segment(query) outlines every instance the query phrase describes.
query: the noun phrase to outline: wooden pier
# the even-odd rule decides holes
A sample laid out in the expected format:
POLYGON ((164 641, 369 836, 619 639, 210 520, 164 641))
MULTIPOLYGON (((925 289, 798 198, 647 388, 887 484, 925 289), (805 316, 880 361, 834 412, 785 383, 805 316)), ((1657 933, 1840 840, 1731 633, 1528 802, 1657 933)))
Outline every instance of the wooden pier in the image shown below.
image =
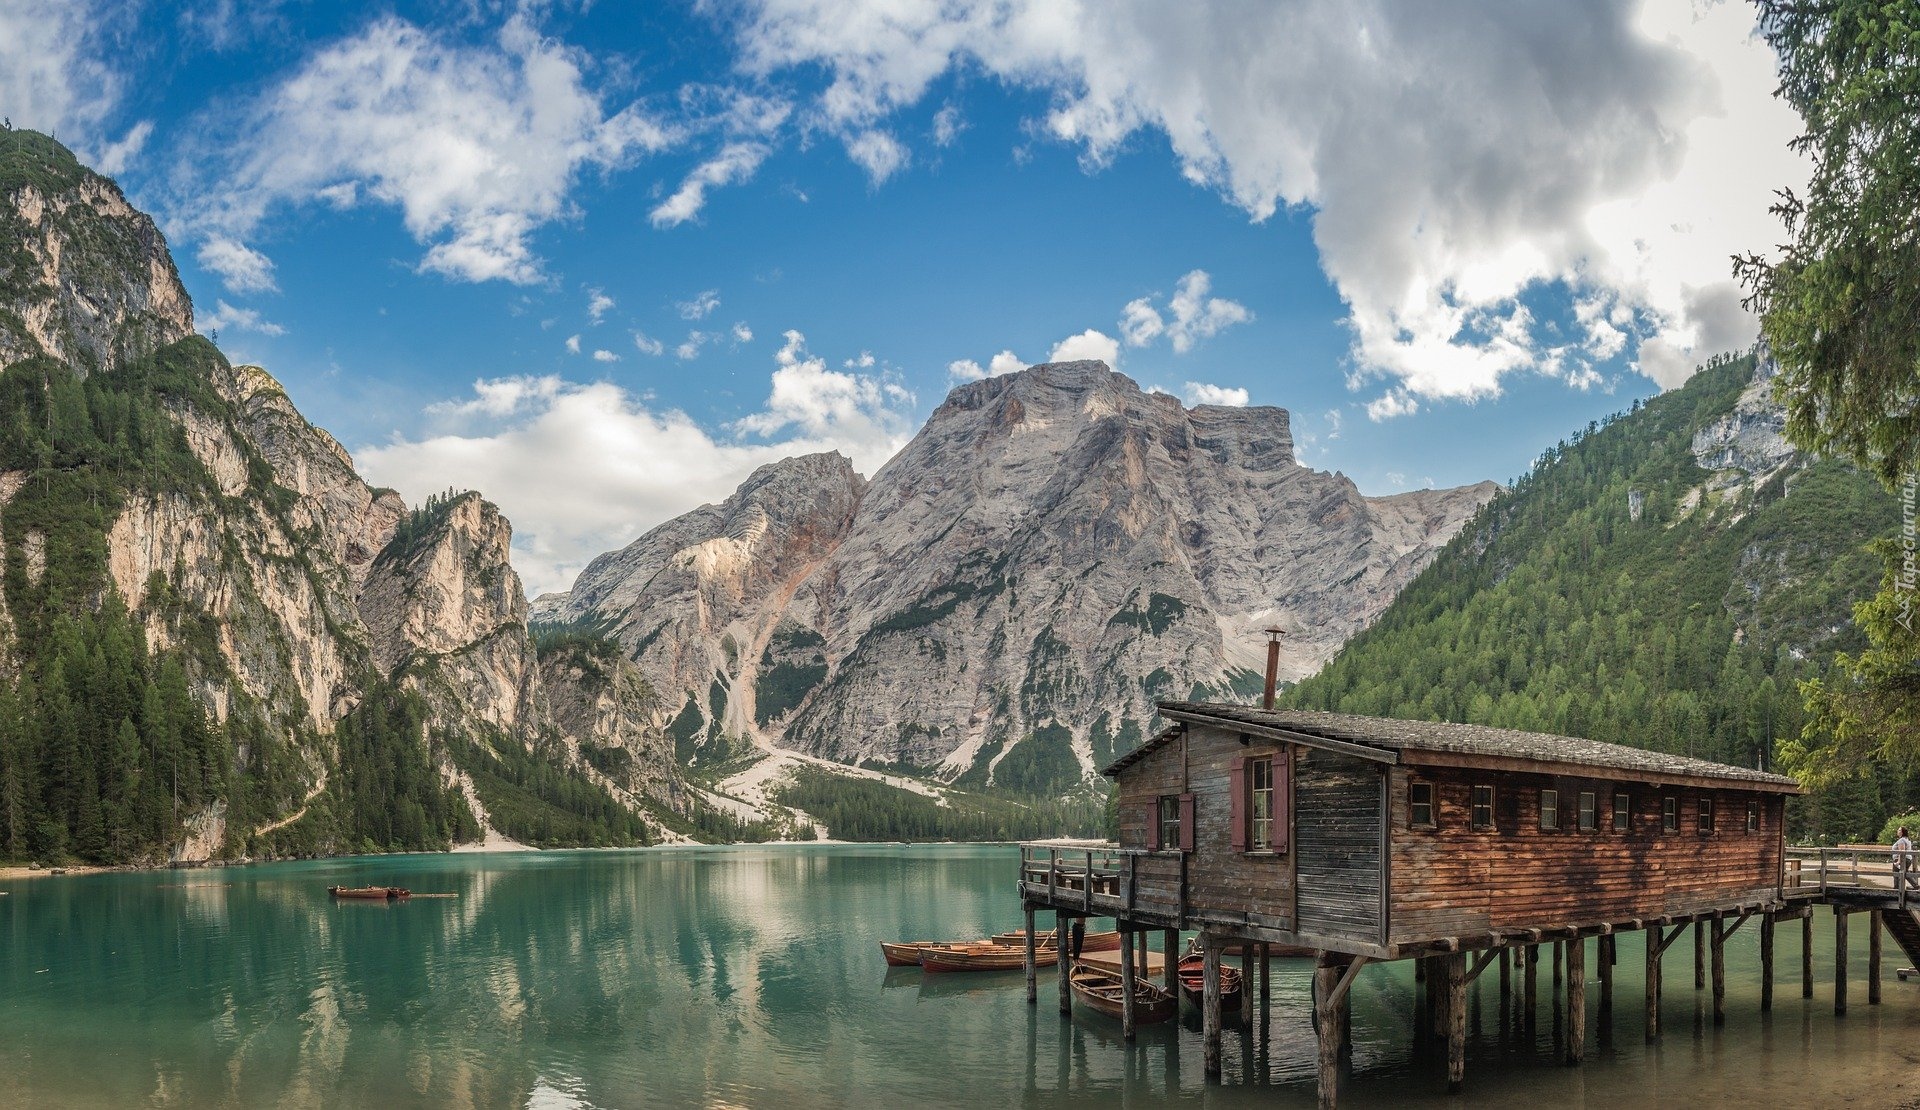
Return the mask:
MULTIPOLYGON (((1229 946, 1240 953, 1248 1015, 1270 1008, 1271 952, 1311 953, 1320 1104, 1333 1107, 1350 1053, 1351 987, 1375 963, 1414 960, 1416 1036, 1444 1041, 1448 1089, 1465 1089, 1469 987, 1496 968, 1501 1004, 1532 1029, 1543 976, 1565 1063, 1580 1064, 1591 1042, 1613 1039, 1615 940, 1626 931, 1645 935, 1645 1037, 1658 1041, 1669 953, 1691 936, 1695 988, 1710 991, 1712 1021, 1725 1022, 1725 947, 1744 932, 1757 938, 1763 975, 1761 1010, 1772 1009, 1779 923, 1801 921, 1802 996, 1813 995, 1812 914, 1835 914, 1835 1012, 1847 1012, 1849 918, 1867 914, 1867 1005, 1880 1002, 1882 929, 1920 967, 1920 894, 1893 871, 1885 848, 1789 849, 1784 840, 1784 798, 1800 788, 1789 778, 1587 740, 1464 726, 1184 703, 1162 703, 1168 728, 1106 769, 1120 789, 1119 843, 1039 842, 1022 846, 1019 887, 1030 925, 1044 911, 1063 929, 1076 917, 1113 917, 1126 940, 1119 962, 1130 984, 1157 932, 1170 969, 1179 931, 1196 930, 1204 958, 1203 1065, 1209 1078, 1223 1072, 1218 978, 1229 946), (1589 1028, 1589 974, 1598 995, 1589 1028)), ((1065 951, 1057 955, 1062 1013, 1071 1013, 1065 951)), ((1029 999, 1038 973, 1029 957, 1029 999)))

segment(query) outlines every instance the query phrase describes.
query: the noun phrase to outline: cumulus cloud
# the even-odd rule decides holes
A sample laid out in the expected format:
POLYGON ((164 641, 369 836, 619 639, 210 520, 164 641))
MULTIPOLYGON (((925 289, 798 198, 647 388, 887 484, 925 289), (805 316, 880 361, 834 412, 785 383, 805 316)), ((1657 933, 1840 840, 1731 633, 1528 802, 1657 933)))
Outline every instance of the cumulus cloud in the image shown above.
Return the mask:
POLYGON ((950 146, 967 127, 957 106, 948 103, 935 113, 933 120, 932 138, 936 146, 942 147, 950 146))
POLYGON ((637 330, 632 333, 634 345, 642 353, 651 356, 660 356, 664 350, 664 346, 662 342, 637 330))
POLYGON ((1145 347, 1164 334, 1168 337, 1175 353, 1186 353, 1199 341, 1210 337, 1230 326, 1252 320, 1254 315, 1241 303, 1210 295, 1211 277, 1206 271, 1195 269, 1182 277, 1168 303, 1167 315, 1163 316, 1150 297, 1137 298, 1123 307, 1120 328, 1122 336, 1129 346, 1145 347))
POLYGON ((485 45, 469 46, 395 16, 380 17, 358 33, 315 52, 231 118, 213 120, 207 140, 184 151, 180 171, 184 186, 174 205, 183 224, 207 234, 243 238, 274 211, 320 200, 338 207, 372 203, 397 207, 411 236, 426 248, 419 269, 459 280, 528 283, 542 279, 542 266, 530 243, 534 231, 571 211, 570 193, 582 170, 623 168, 642 154, 667 148, 675 133, 633 104, 610 113, 586 82, 587 54, 544 37, 525 15, 515 15, 485 45))
POLYGON ((612 351, 604 349, 595 349, 592 354, 592 358, 597 362, 608 363, 620 361, 620 356, 612 351))
POLYGON ((1408 391, 1401 389, 1391 389, 1366 404, 1365 411, 1371 420, 1379 422, 1416 413, 1419 409, 1419 403, 1408 391))
POLYGON ((566 340, 564 344, 566 351, 570 354, 579 354, 581 350, 581 336, 577 334, 569 336, 566 340))
POLYGON ((1099 360, 1112 369, 1119 365, 1119 342, 1094 328, 1064 339, 1054 346, 1048 357, 1048 362, 1061 362, 1083 360, 1099 360))
POLYGON ((764 409, 717 431, 611 383, 578 384, 556 376, 503 378, 475 382, 472 396, 435 405, 426 413, 432 433, 358 448, 354 453, 364 474, 416 501, 447 486, 482 489, 515 524, 515 565, 532 595, 566 587, 588 560, 701 503, 722 500, 757 467, 797 454, 838 449, 864 473, 871 474, 907 440, 913 396, 891 380, 827 370, 823 360, 807 354, 798 333, 790 333, 778 357, 764 409))
MULTIPOLYGON (((954 73, 974 70, 1050 97, 1032 132, 1077 147, 1089 169, 1109 164, 1145 131, 1167 141, 1184 177, 1262 221, 1286 206, 1309 210, 1322 267, 1346 303, 1359 382, 1384 379, 1389 391, 1369 411, 1407 410, 1411 398, 1470 398, 1498 393, 1505 375, 1536 370, 1552 339, 1532 330, 1515 340, 1498 326, 1524 298, 1549 286, 1603 305, 1578 358, 1624 356, 1664 385, 1679 380, 1704 354, 1751 340, 1754 322, 1733 311, 1727 256, 1772 240, 1771 189, 1805 180, 1804 163, 1784 147, 1799 120, 1773 97, 1773 53, 1755 35, 1748 5, 1607 1, 1571 6, 1320 0, 1280 5, 1167 5, 1147 0, 1064 6, 1049 0, 962 0, 907 6, 884 0, 745 0, 736 27, 743 69, 756 77, 825 75, 810 110, 843 137, 876 132, 954 73)), ((1148 342, 1160 334, 1137 301, 1123 318, 1122 337, 1148 342)), ((1210 320, 1203 301, 1186 342, 1204 338, 1210 320)))
POLYGON ((697 330, 689 331, 687 339, 675 347, 675 354, 678 359, 685 361, 689 361, 697 358, 703 346, 713 338, 713 334, 697 330))
POLYGON ((749 326, 744 322, 736 322, 731 329, 731 333, 735 342, 741 344, 747 343, 752 341, 754 334, 749 326))
POLYGON ((655 228, 671 228, 696 218, 705 205, 708 190, 747 181, 772 152, 766 144, 757 142, 734 142, 726 145, 715 155, 696 166, 683 180, 678 190, 651 211, 649 218, 655 228))
POLYGON ((606 295, 601 289, 588 289, 588 299, 587 312, 590 323, 596 325, 601 324, 606 314, 616 305, 614 299, 606 295))
POLYGON ((1159 312, 1151 303, 1151 299, 1142 297, 1129 302, 1124 306, 1120 323, 1121 338, 1131 347, 1145 347, 1165 332, 1165 322, 1159 312))
POLYGON ((949 379, 954 382, 974 381, 1014 373, 1027 368, 1027 363, 1010 350, 1004 350, 992 357, 987 367, 983 369, 977 361, 970 359, 961 359, 950 362, 948 366, 949 379))
POLYGON ((907 166, 910 158, 907 148, 887 132, 869 129, 847 138, 845 144, 849 157, 866 171, 872 184, 878 186, 907 166))
POLYGON ((285 334, 286 330, 283 326, 265 319, 255 310, 234 306, 223 300, 216 300, 215 312, 198 314, 197 328, 208 335, 221 330, 252 332, 263 335, 277 337, 285 334))
POLYGON ((1182 391, 1183 398, 1189 406, 1212 405, 1234 407, 1246 407, 1250 402, 1249 390, 1238 387, 1223 387, 1218 385, 1187 381, 1182 391))
POLYGON ((219 275, 228 291, 245 294, 278 291, 274 275, 274 263, 265 255, 234 240, 221 236, 213 236, 202 245, 196 256, 201 265, 219 275))
POLYGON ((131 32, 137 12, 125 6, 96 0, 15 0, 0 6, 0 103, 15 126, 35 128, 58 136, 92 166, 109 175, 124 171, 152 133, 151 121, 135 121, 116 139, 110 139, 110 122, 121 103, 127 82, 124 74, 109 61, 118 48, 118 37, 131 32))
POLYGON ((721 303, 717 290, 710 289, 700 292, 688 300, 676 302, 675 309, 683 320, 699 320, 711 314, 721 303))

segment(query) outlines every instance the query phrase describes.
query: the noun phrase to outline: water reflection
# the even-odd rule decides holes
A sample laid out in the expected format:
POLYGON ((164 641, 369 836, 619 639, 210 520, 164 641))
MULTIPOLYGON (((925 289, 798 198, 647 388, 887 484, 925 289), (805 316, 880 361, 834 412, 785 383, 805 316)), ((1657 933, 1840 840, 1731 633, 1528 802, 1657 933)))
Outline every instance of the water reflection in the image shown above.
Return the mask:
MULTIPOLYGON (((172 1105, 613 1107, 704 1104, 804 1108, 873 1103, 1151 1104, 1197 1099, 1224 1106, 1312 1104, 1315 1062, 1308 961, 1274 960, 1269 1006, 1251 982, 1245 1016, 1224 1038, 1224 1083, 1204 1081, 1198 1015, 1143 1028, 1129 1045, 1115 1022, 1090 1012, 1060 1019, 1051 967, 1042 968, 1038 1006, 1026 1005, 1021 974, 931 975, 882 965, 879 939, 983 935, 1018 922, 1010 849, 819 847, 402 858, 304 863, 181 875, 109 875, 12 883, 0 904, 0 1036, 10 1049, 0 1100, 10 1107, 172 1105), (325 886, 393 883, 458 897, 397 903, 331 902, 325 886)), ((1886 1100, 1889 1063, 1920 1059, 1920 985, 1886 981, 1886 1006, 1866 1006, 1863 985, 1847 1019, 1832 1018, 1830 920, 1815 932, 1821 987, 1808 1002, 1783 981, 1771 1017, 1758 1013, 1757 942, 1744 931, 1728 943, 1727 1025, 1713 1026, 1709 993, 1692 991, 1684 956, 1669 960, 1662 1046, 1644 1046, 1640 938, 1619 937, 1611 1044, 1597 1022, 1597 959, 1589 960, 1589 1058, 1582 1069, 1558 1064, 1565 1026, 1549 971, 1541 968, 1538 1019, 1528 1029, 1513 994, 1501 994, 1495 969, 1475 981, 1469 1003, 1468 1087, 1474 1105, 1518 1106, 1632 1092, 1632 1101, 1757 1099, 1790 1089, 1798 1101, 1886 1100)), ((1350 1105, 1446 1104, 1444 1054, 1414 1042, 1415 989, 1408 964, 1369 967, 1355 980, 1350 1105)), ((1782 929, 1779 968, 1797 981, 1799 938, 1782 929)))

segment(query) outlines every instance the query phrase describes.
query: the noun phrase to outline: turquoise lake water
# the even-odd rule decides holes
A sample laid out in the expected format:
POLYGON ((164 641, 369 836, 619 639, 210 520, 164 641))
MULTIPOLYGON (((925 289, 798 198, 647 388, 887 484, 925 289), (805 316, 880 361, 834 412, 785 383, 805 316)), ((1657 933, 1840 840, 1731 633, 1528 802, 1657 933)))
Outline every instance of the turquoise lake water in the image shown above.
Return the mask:
MULTIPOLYGON (((1197 1013, 1122 1043, 1116 1023, 1092 1013, 1062 1021, 1045 977, 1038 1007, 1026 1005, 1020 973, 929 977, 883 966, 879 940, 977 936, 1019 925, 1012 847, 773 847, 365 858, 188 872, 124 873, 0 882, 0 1107, 719 1107, 1163 1105, 1309 1106, 1315 1096, 1306 963, 1277 960, 1270 1021, 1226 1030, 1224 1082, 1204 1081, 1197 1013), (396 884, 460 897, 395 904, 330 903, 326 886, 396 884)), ((1815 999, 1800 998, 1798 923, 1782 923, 1775 1012, 1758 1012, 1757 923, 1728 941, 1728 1023, 1712 1027, 1707 993, 1693 991, 1690 939, 1668 950, 1663 1043, 1643 1045, 1640 938, 1620 939, 1613 1046, 1593 1046, 1581 1068, 1557 1064, 1547 1007, 1531 1039, 1501 1023, 1494 971, 1476 984, 1464 1100, 1445 1096, 1444 1059, 1414 1048, 1410 964, 1366 968, 1355 984, 1355 1070, 1342 1105, 1563 1106, 1709 1105, 1762 1100, 1779 1105, 1897 1105, 1920 1099, 1920 984, 1893 977, 1904 959, 1889 941, 1884 1005, 1865 1004, 1865 918, 1854 918, 1852 1013, 1833 1017, 1831 916, 1817 919, 1815 999)))

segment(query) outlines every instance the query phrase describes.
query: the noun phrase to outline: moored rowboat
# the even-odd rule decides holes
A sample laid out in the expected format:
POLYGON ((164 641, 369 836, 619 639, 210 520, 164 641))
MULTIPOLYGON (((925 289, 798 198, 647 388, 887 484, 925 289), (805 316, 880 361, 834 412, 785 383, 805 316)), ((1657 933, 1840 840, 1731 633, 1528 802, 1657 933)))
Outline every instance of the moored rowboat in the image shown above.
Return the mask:
POLYGON ((405 887, 326 887, 326 892, 338 899, 369 899, 369 901, 388 901, 388 899, 406 899, 413 896, 413 892, 405 887))
MULTIPOLYGON (((978 944, 924 947, 920 951, 920 965, 928 972, 1003 971, 1024 969, 1025 963, 1025 947, 984 943, 978 944)), ((1045 951, 1053 953, 1055 949, 1048 947, 1045 951)))
MULTIPOLYGON (((1069 982, 1074 996, 1087 1006, 1116 1019, 1123 1019, 1125 1002, 1124 986, 1120 975, 1081 964, 1071 974, 1069 982)), ((1165 989, 1137 977, 1134 984, 1135 1024, 1150 1024, 1171 1019, 1178 1009, 1175 997, 1165 989)))
MULTIPOLYGON (((1086 933, 1081 952, 1117 951, 1120 946, 1120 935, 1117 931, 1086 933)), ((994 944, 1024 946, 1025 929, 994 934, 990 941, 994 944)), ((1055 942, 1055 932, 1050 930, 1037 935, 1037 946, 1051 948, 1055 942)))
MULTIPOLYGON (((1195 954, 1184 957, 1179 963, 1178 976, 1181 991, 1194 1006, 1199 1007, 1204 1004, 1204 959, 1202 955, 1195 954)), ((1222 965, 1220 969, 1220 989, 1221 1007, 1223 1011, 1237 1011, 1241 1008, 1243 993, 1243 979, 1238 969, 1222 965)))

